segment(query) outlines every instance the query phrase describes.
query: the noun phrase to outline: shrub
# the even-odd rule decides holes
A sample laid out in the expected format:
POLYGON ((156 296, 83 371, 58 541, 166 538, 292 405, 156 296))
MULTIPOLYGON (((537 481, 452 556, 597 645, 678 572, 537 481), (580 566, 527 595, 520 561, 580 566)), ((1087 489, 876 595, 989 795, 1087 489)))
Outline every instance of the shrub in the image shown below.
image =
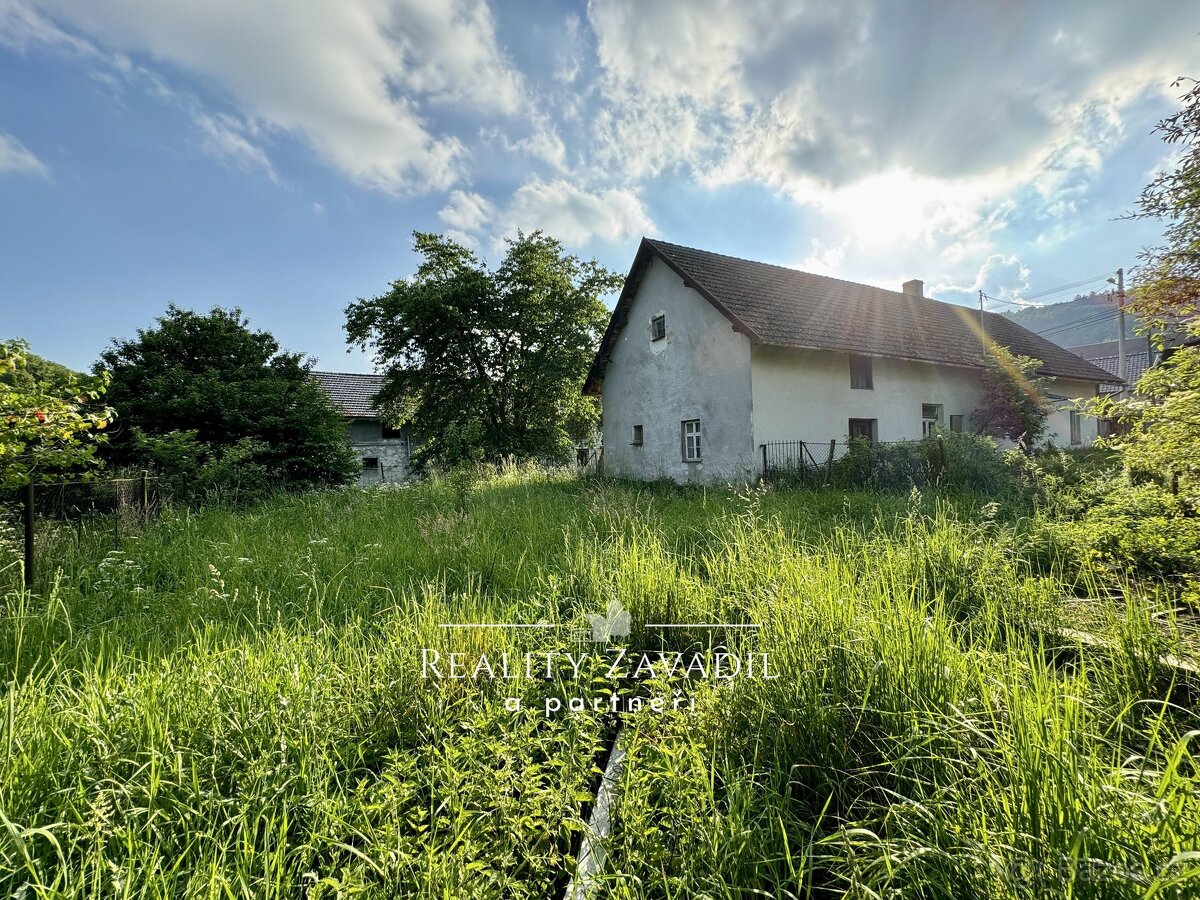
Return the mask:
POLYGON ((160 435, 148 435, 135 428, 133 438, 141 461, 155 470, 159 476, 164 495, 176 501, 191 504, 207 502, 251 502, 265 498, 271 491, 288 484, 279 471, 266 463, 269 447, 261 440, 242 438, 231 445, 219 446, 199 441, 196 431, 173 431, 160 435))
POLYGON ((866 487, 889 490, 934 487, 950 490, 974 491, 991 495, 1010 495, 1020 491, 1020 480, 1009 455, 1001 452, 991 438, 967 433, 940 432, 917 441, 905 441, 873 445, 862 439, 852 439, 845 455, 834 461, 830 473, 830 484, 843 489, 866 487))
POLYGON ((1131 574, 1175 578, 1200 574, 1200 521, 1180 498, 1154 483, 1132 484, 1128 478, 1106 479, 1097 478, 1087 486, 1081 496, 1084 507, 1077 520, 1062 525, 1070 544, 1084 561, 1131 574))

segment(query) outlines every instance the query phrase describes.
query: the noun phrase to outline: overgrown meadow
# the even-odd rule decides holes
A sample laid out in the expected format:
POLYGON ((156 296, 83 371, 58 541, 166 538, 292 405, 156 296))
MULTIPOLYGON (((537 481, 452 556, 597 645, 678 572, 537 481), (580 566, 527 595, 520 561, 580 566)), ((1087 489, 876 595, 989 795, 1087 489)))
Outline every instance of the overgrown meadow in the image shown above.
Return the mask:
POLYGON ((349 897, 508 898, 561 896, 570 878, 607 743, 618 726, 626 753, 599 896, 615 898, 968 897, 1187 897, 1200 893, 1200 798, 1188 688, 1158 658, 1174 649, 1152 601, 1114 604, 1104 624, 1112 649, 1081 648, 1055 635, 1068 599, 1138 593, 1117 574, 1078 563, 1041 512, 965 494, 675 488, 513 472, 480 483, 448 478, 400 489, 330 491, 278 498, 247 509, 177 510, 120 539, 106 523, 44 528, 45 584, 22 592, 15 562, 1 573, 0 666, 6 684, 0 726, 0 893, 21 897, 349 897), (634 684, 591 666, 577 679, 422 678, 422 647, 474 657, 571 650, 588 620, 616 598, 632 615, 632 631, 619 644, 634 651, 703 650, 769 654, 775 679, 653 677, 634 684), (546 699, 581 687, 604 694, 617 689, 665 699, 664 711, 544 713, 546 699), (552 629, 443 628, 446 623, 540 623, 552 629), (755 625, 759 628, 653 629, 647 623, 755 625))

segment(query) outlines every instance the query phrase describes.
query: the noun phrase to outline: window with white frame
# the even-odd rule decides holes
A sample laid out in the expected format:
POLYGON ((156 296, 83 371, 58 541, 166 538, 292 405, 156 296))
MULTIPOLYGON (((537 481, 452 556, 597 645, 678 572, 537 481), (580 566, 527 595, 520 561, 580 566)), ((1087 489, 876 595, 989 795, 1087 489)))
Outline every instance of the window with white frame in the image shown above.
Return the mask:
POLYGON ((942 416, 942 406, 939 404, 922 404, 922 433, 923 437, 927 437, 935 433, 936 429, 940 424, 942 416))
POLYGON ((644 433, 642 424, 636 424, 632 426, 632 438, 631 443, 635 446, 643 446, 643 435, 644 433))
POLYGON ((686 462, 698 462, 702 459, 701 440, 701 423, 699 419, 681 421, 681 441, 682 459, 686 462))
POLYGON ((1070 411, 1070 442, 1074 445, 1082 444, 1082 415, 1077 411, 1070 411))

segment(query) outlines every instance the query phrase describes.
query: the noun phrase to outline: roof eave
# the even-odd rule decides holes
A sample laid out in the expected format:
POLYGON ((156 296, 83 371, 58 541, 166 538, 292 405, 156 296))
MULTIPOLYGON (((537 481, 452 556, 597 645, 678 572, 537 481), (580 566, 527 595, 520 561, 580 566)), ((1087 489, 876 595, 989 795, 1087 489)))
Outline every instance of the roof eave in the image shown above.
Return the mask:
MULTIPOLYGON (((910 362, 982 371, 984 366, 979 363, 956 362, 945 360, 876 351, 867 351, 846 347, 821 346, 767 341, 759 341, 760 346, 794 350, 801 350, 821 352, 844 353, 870 357, 894 359, 910 362)), ((1037 374, 1055 378, 1112 384, 1125 384, 1119 378, 1106 374, 1104 378, 1088 376, 1079 373, 1067 374, 1039 367, 1037 374)))

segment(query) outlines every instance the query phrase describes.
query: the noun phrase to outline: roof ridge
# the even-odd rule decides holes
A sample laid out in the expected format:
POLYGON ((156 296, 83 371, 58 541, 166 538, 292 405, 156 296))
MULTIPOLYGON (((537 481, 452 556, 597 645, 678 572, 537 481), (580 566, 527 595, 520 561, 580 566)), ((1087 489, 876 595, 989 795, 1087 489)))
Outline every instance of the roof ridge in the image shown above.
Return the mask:
MULTIPOLYGON (((799 274, 808 277, 852 286, 858 288, 865 288, 905 298, 925 301, 947 307, 959 307, 970 310, 970 306, 923 295, 919 296, 876 285, 809 271, 779 264, 750 259, 645 237, 646 242, 662 247, 671 247, 689 251, 783 271, 792 274, 799 274)), ((998 314, 987 311, 992 315, 998 314)))
POLYGON ((310 374, 339 375, 357 377, 385 377, 383 373, 360 373, 318 369, 312 369, 310 374))

